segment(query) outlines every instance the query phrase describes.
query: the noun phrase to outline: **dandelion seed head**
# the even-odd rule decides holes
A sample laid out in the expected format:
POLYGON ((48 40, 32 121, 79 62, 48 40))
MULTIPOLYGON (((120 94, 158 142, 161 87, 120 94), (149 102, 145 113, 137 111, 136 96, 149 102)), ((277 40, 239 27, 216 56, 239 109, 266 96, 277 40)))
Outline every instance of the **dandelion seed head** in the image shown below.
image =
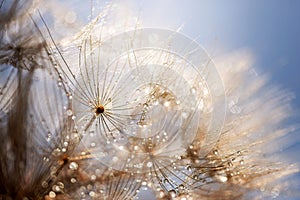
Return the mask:
POLYGON ((38 11, 40 19, 32 15, 34 31, 24 27, 29 23, 22 24, 23 20, 11 20, 22 13, 14 15, 6 22, 0 19, 0 24, 5 24, 5 30, 8 34, 1 39, 0 77, 0 133, 5 142, 5 148, 0 153, 6 175, 3 179, 8 185, 8 196, 17 193, 20 197, 30 193, 40 198, 68 198, 131 199, 144 194, 150 194, 160 199, 232 199, 251 198, 259 195, 276 198, 284 194, 289 184, 283 181, 286 177, 298 172, 299 167, 285 163, 274 144, 286 145, 282 139, 294 128, 282 128, 282 122, 288 118, 289 104, 292 95, 275 87, 266 87, 267 79, 253 74, 251 67, 253 57, 247 53, 241 54, 235 53, 219 60, 213 61, 202 47, 177 31, 141 28, 140 23, 135 20, 132 27, 126 13, 119 7, 118 3, 101 7, 100 15, 94 14, 98 8, 93 0, 90 10, 89 23, 82 27, 86 22, 74 7, 65 5, 58 9, 59 15, 54 16, 56 3, 51 2, 46 5, 50 12, 38 11), (4 179, 13 173, 21 180, 10 182, 4 179), (64 26, 70 29, 63 40, 64 26), (10 187, 18 182, 26 187, 10 187), (20 145, 20 150, 13 148, 14 144, 20 145), (70 37, 77 29, 82 30, 70 37), (19 33, 23 28, 25 37, 19 33), (114 18, 119 19, 114 27, 114 18), (31 32, 33 37, 26 38, 31 32), (53 22, 46 21, 53 18, 53 22))

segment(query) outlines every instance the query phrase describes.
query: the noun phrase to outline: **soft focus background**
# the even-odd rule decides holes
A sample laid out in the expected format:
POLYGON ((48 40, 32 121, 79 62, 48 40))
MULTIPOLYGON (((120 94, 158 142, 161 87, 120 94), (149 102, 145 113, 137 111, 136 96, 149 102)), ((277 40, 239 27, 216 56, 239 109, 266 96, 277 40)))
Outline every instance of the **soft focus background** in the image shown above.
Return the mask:
POLYGON ((293 102, 295 106, 300 107, 300 55, 299 57, 300 49, 300 11, 300 1, 292 0, 268 0, 264 1, 256 0, 233 1, 235 0, 224 1, 198 0, 200 1, 191 0, 183 1, 165 0, 163 1, 156 0, 152 1, 143 1, 136 3, 141 8, 141 15, 145 20, 145 25, 152 26, 158 26, 159 23, 163 27, 173 28, 182 23, 182 32, 188 35, 189 37, 194 38, 206 48, 213 58, 228 52, 246 48, 249 49, 255 58, 255 66, 259 74, 267 73, 271 73, 272 77, 272 81, 294 91, 296 98, 293 102))
MULTIPOLYGON (((231 52, 242 51, 250 52, 253 58, 253 69, 258 76, 268 75, 270 78, 270 83, 293 92, 295 97, 292 101, 295 117, 289 122, 299 124, 300 104, 300 11, 300 1, 292 0, 267 0, 263 1, 257 0, 230 1, 202 0, 188 0, 184 1, 176 0, 165 0, 161 1, 157 0, 149 1, 143 0, 134 2, 135 7, 140 10, 140 15, 143 20, 144 25, 152 27, 179 28, 181 32, 201 43, 214 60, 231 52)), ((298 142, 290 147, 289 151, 296 155, 300 152, 300 143, 298 142)), ((296 140, 299 141, 299 130, 294 134, 296 140)))

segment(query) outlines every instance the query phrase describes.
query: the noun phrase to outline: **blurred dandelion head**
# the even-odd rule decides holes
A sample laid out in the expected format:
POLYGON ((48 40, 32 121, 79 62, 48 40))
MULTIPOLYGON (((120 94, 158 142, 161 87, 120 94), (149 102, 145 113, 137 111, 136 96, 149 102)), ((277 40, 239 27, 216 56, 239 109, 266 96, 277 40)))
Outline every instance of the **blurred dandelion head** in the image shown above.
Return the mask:
POLYGON ((284 147, 290 144, 289 134, 297 129, 295 125, 284 126, 290 115, 292 94, 268 83, 267 77, 255 75, 252 65, 252 56, 245 50, 213 60, 200 44, 177 31, 155 28, 144 28, 139 18, 126 6, 121 3, 102 3, 91 1, 87 10, 59 2, 52 1, 43 5, 2 0, 0 10, 4 20, 0 21, 3 26, 0 49, 0 133, 5 145, 0 152, 1 159, 0 172, 0 198, 24 199, 144 199, 148 197, 159 199, 251 199, 293 197, 298 192, 288 189, 292 181, 288 178, 299 172, 298 163, 289 162, 274 144, 284 147), (66 14, 58 5, 68 7, 66 14), (24 10, 28 5, 30 12, 24 10))

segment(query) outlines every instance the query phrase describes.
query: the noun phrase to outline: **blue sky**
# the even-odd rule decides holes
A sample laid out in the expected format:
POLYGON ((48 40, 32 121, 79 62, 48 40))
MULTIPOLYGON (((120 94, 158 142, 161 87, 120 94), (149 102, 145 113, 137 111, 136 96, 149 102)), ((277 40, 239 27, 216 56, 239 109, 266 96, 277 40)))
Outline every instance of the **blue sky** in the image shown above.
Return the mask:
MULTIPOLYGON (((300 122, 300 26, 300 1, 294 0, 228 0, 224 1, 208 0, 187 0, 183 1, 177 0, 157 0, 145 1, 135 1, 139 10, 145 26, 177 29, 182 23, 183 25, 181 32, 192 38, 196 38, 199 43, 205 47, 213 58, 241 49, 247 49, 254 55, 254 67, 260 76, 266 74, 270 76, 270 83, 292 92, 295 96, 292 102, 293 109, 296 115, 288 122, 299 126, 300 122)), ((286 150, 290 156, 300 161, 297 154, 300 150, 299 135, 300 131, 297 130, 291 135, 295 142, 286 150)))
POLYGON ((272 81, 294 92, 297 98, 293 102, 294 106, 300 111, 300 78, 298 77, 300 73, 300 11, 300 1, 294 0, 266 0, 262 1, 258 0, 236 1, 238 0, 218 1, 202 1, 189 0, 183 1, 165 0, 163 1, 155 0, 153 1, 143 1, 139 3, 142 17, 146 19, 146 24, 150 26, 156 26, 159 24, 164 27, 173 28, 179 24, 183 24, 182 32, 193 38, 197 38, 198 42, 202 44, 213 56, 218 53, 218 48, 222 48, 223 53, 245 48, 249 49, 255 55, 255 66, 260 73, 267 73, 271 75, 272 81))
MULTIPOLYGON (((177 0, 157 0, 147 1, 145 0, 138 3, 141 11, 141 16, 145 21, 146 25, 155 27, 160 26, 164 28, 176 28, 179 24, 183 24, 182 32, 192 38, 197 38, 197 41, 204 46, 213 57, 220 54, 234 51, 245 48, 250 50, 254 55, 255 62, 254 66, 259 75, 267 74, 270 75, 271 83, 277 85, 294 93, 296 98, 291 102, 296 115, 290 122, 300 124, 300 35, 300 1, 296 0, 228 0, 224 1, 208 0, 187 0, 183 1, 177 0)), ((293 135, 296 139, 294 144, 286 150, 293 158, 297 158, 300 150, 299 135, 299 129, 293 135)), ((296 176, 298 180, 300 175, 296 176)))

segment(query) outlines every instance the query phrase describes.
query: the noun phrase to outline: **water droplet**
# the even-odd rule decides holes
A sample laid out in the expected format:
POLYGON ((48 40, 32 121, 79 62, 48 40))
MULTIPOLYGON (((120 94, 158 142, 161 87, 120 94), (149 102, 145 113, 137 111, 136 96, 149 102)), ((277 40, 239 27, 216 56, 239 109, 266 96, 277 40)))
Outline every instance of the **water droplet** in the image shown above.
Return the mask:
POLYGON ((73 183, 77 182, 76 181, 76 179, 75 178, 71 178, 70 182, 73 183))
POLYGON ((198 180, 198 175, 194 175, 193 178, 194 180, 198 180))
POLYGON ((213 153, 213 154, 218 155, 218 150, 214 150, 213 153))
POLYGON ((56 197, 56 193, 52 191, 49 192, 49 197, 51 198, 55 198, 56 197))
POLYGON ((172 198, 175 198, 176 196, 176 191, 175 190, 171 190, 170 189, 169 194, 172 198))
POLYGON ((42 187, 45 188, 47 188, 48 187, 48 183, 45 181, 42 182, 42 187))
POLYGON ((166 101, 162 104, 166 107, 168 107, 172 104, 171 103, 170 101, 166 101))
POLYGON ((194 87, 191 88, 191 93, 194 94, 196 94, 196 88, 194 87))
POLYGON ((96 195, 94 191, 90 191, 89 194, 89 196, 94 197, 96 195))
POLYGON ((63 189, 64 188, 64 184, 62 182, 58 182, 57 184, 60 189, 63 189))
POLYGON ((180 184, 178 187, 179 190, 184 190, 184 188, 185 188, 183 184, 180 184))
POLYGON ((114 156, 112 159, 113 162, 117 162, 118 161, 118 157, 114 156))
POLYGON ((162 191, 159 192, 159 197, 162 198, 165 196, 165 193, 162 191))
POLYGON ((67 109, 66 113, 68 116, 72 116, 73 113, 71 109, 67 109))
POLYGON ((153 164, 152 162, 148 162, 147 165, 148 168, 150 168, 154 165, 153 164))
POLYGON ((92 175, 91 178, 92 181, 95 181, 97 177, 95 176, 97 175, 92 175))
POLYGON ((225 176, 220 176, 218 177, 221 182, 225 182, 229 179, 225 176))
POLYGON ((78 168, 78 164, 76 162, 72 162, 69 164, 69 168, 72 170, 77 170, 78 168))
POLYGON ((146 186, 147 184, 146 180, 145 182, 144 180, 142 183, 143 186, 146 186))
POLYGON ((189 165, 187 165, 186 169, 189 171, 193 170, 191 169, 193 168, 189 165))
POLYGON ((208 88, 204 87, 203 90, 203 95, 206 96, 209 94, 208 88))
POLYGON ((244 160, 241 160, 240 163, 242 166, 244 164, 244 160))
POLYGON ((53 190, 57 192, 60 192, 61 191, 59 186, 57 185, 53 185, 52 187, 52 191, 53 190))

